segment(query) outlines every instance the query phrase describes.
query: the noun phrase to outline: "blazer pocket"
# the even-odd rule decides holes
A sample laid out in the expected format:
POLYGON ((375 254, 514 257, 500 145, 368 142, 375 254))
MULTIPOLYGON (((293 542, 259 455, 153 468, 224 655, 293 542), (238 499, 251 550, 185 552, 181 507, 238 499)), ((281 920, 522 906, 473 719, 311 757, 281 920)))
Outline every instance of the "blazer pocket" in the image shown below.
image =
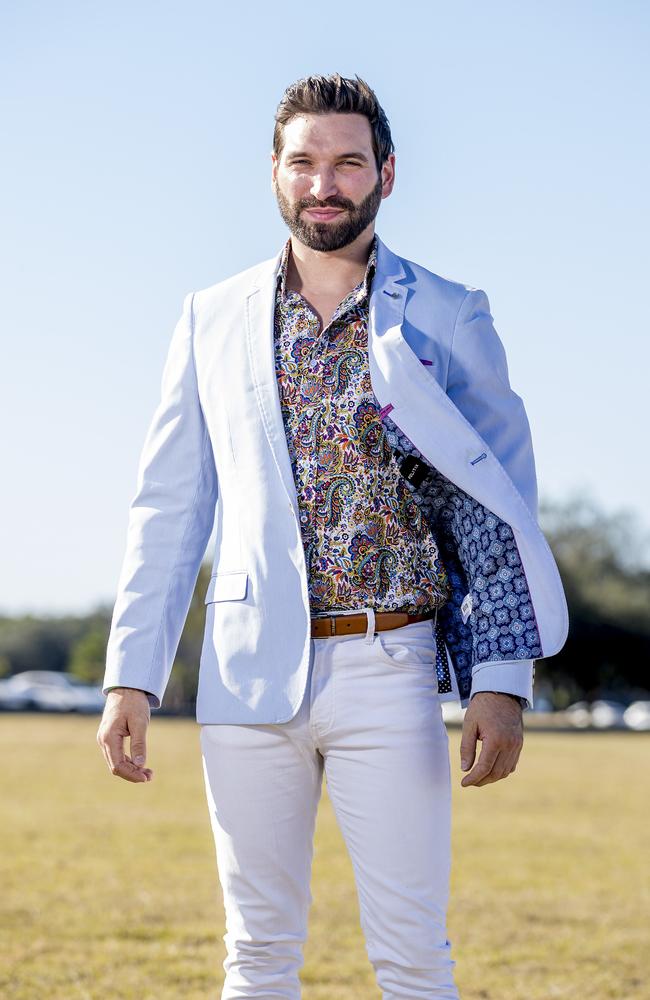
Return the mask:
POLYGON ((236 600, 242 599, 246 596, 248 572, 225 572, 211 577, 207 589, 204 601, 205 604, 221 601, 236 600))

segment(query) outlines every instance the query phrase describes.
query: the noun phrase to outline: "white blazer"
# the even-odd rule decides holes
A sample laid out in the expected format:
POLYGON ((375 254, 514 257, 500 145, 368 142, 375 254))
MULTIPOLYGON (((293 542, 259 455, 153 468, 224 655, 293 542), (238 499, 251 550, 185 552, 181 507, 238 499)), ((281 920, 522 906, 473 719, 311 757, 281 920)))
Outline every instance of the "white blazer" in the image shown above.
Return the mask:
MULTIPOLYGON (((118 685, 145 689, 155 709, 162 701, 202 561, 216 519, 216 544, 211 579, 205 595, 206 619, 200 663, 196 716, 199 723, 265 723, 289 721, 299 708, 307 679, 310 651, 310 610, 297 500, 275 374, 273 328, 276 278, 282 254, 205 289, 186 295, 162 374, 161 397, 148 430, 139 464, 136 494, 130 504, 126 547, 111 624, 103 689, 118 685)), ((524 679, 531 703, 534 658, 559 652, 568 634, 567 604, 556 563, 537 521, 537 486, 529 425, 521 398, 510 388, 504 348, 494 328, 485 292, 447 280, 393 253, 378 238, 378 258, 369 307, 368 351, 372 386, 393 441, 423 457, 435 475, 434 503, 452 572, 454 596, 446 610, 445 637, 457 693, 464 707, 476 689, 508 690, 508 681, 524 679)))

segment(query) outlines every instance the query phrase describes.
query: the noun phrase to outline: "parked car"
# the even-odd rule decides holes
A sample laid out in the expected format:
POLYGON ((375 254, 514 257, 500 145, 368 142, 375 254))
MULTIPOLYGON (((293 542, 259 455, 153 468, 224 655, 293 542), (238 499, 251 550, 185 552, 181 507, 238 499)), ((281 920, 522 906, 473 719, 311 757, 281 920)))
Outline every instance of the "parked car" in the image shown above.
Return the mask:
POLYGON ((569 724, 576 728, 583 729, 590 727, 591 723, 591 714, 588 702, 584 701, 579 701, 569 705, 566 709, 566 716, 569 724))
POLYGON ((30 709, 59 712, 102 712, 106 698, 101 694, 101 686, 85 683, 75 676, 66 672, 30 670, 18 673, 9 678, 0 681, 0 709, 11 710, 23 710, 30 709))
POLYGON ((15 678, 20 675, 15 675, 7 679, 0 679, 0 710, 12 711, 18 711, 26 709, 30 707, 30 696, 21 683, 16 683, 15 678))
POLYGON ((629 705, 624 714, 624 723, 631 729, 638 731, 650 731, 650 700, 637 700, 629 705))
POLYGON ((624 715, 626 708, 624 704, 611 700, 603 699, 592 701, 591 708, 591 722, 592 726, 598 729, 625 728, 624 715))

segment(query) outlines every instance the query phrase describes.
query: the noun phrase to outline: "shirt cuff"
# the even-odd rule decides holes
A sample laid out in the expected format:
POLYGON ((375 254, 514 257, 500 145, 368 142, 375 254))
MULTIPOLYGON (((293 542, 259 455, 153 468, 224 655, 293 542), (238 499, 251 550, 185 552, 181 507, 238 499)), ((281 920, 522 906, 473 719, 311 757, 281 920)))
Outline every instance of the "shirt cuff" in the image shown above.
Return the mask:
POLYGON ((526 700, 525 708, 533 709, 534 660, 529 660, 493 661, 475 666, 472 673, 472 683, 469 701, 479 691, 491 691, 507 693, 516 695, 526 700))

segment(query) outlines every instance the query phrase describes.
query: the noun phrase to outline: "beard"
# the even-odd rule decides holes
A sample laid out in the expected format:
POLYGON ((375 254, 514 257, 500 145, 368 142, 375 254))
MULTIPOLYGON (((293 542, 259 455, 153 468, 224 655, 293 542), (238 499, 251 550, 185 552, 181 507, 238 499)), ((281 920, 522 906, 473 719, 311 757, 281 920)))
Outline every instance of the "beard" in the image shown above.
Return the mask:
POLYGON ((334 196, 324 201, 319 201, 314 198, 306 198, 293 202, 289 201, 280 190, 276 179, 274 188, 281 217, 294 237, 312 250, 324 252, 336 251, 352 243, 360 234, 376 217, 382 200, 382 181, 380 176, 375 186, 370 192, 358 205, 348 199, 338 196, 334 196), (306 221, 300 216, 303 209, 333 207, 346 210, 348 215, 339 221, 323 222, 306 221))

